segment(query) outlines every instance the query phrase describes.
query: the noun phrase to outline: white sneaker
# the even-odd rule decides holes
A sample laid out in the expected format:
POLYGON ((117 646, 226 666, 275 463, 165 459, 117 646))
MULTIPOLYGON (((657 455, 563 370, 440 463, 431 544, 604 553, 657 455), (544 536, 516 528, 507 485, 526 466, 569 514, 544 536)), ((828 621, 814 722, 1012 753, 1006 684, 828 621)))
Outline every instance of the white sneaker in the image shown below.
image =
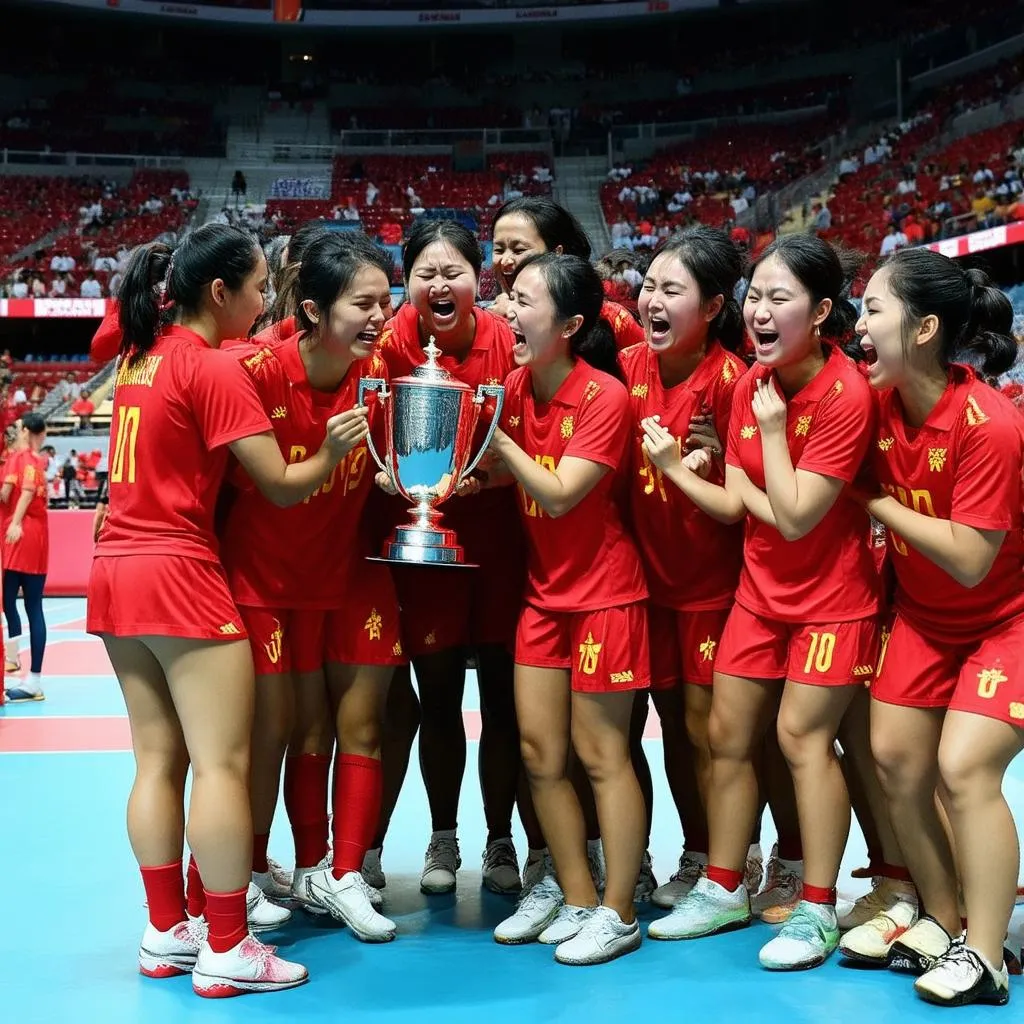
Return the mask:
POLYGON ((887 965, 890 970, 921 975, 931 969, 941 957, 947 954, 954 940, 934 918, 926 915, 921 917, 894 942, 890 950, 887 965))
POLYGON ((293 873, 290 891, 290 898, 298 904, 302 909, 311 914, 318 916, 324 915, 329 912, 309 900, 306 893, 306 878, 324 869, 330 870, 332 866, 330 854, 327 854, 316 867, 307 868, 303 867, 296 867, 293 873))
POLYGON ((634 902, 648 903, 653 893, 658 887, 657 881, 654 875, 652 858, 649 851, 644 852, 634 894, 634 902))
POLYGON ((543 944, 558 945, 569 940, 579 933, 585 923, 594 912, 597 907, 580 907, 563 903, 554 919, 538 936, 538 941, 543 944))
POLYGON ((397 928, 396 923, 376 912, 372 904, 370 894, 377 892, 366 884, 359 872, 351 871, 336 880, 331 869, 324 868, 305 876, 305 889, 308 902, 317 905, 348 926, 361 941, 375 943, 391 942, 395 937, 397 928))
POLYGON ((842 956, 858 962, 882 967, 886 966, 892 946, 916 923, 918 916, 918 904, 915 900, 898 903, 866 922, 846 932, 840 940, 839 949, 842 956))
POLYGON ((707 868, 707 853, 689 853, 684 850, 680 857, 678 870, 671 876, 670 880, 656 889, 651 896, 651 902, 656 906, 663 909, 672 909, 678 901, 690 891, 707 868))
POLYGON ((764 859, 760 843, 753 843, 749 847, 745 865, 744 884, 748 893, 759 893, 764 877, 764 859))
POLYGON ((637 920, 628 925, 623 923, 618 913, 609 907, 601 906, 593 909, 576 935, 556 948, 555 960, 561 964, 581 966, 602 964, 634 951, 641 945, 641 934, 637 920))
POLYGON ((382 847, 369 849, 365 854, 361 872, 365 881, 374 889, 381 890, 386 887, 386 877, 382 869, 381 863, 382 847))
POLYGON ((868 923, 877 916, 887 911, 899 903, 917 903, 917 892, 913 884, 884 877, 877 876, 872 879, 872 888, 870 892, 857 899, 848 910, 839 916, 839 926, 843 932, 868 923))
POLYGON ((664 940, 694 939, 747 926, 751 920, 750 902, 746 888, 742 883, 732 892, 702 876, 690 891, 676 905, 668 916, 651 922, 647 931, 650 938, 664 940))
POLYGON ((461 859, 456 833, 452 831, 432 833, 425 857, 425 861, 420 883, 421 891, 428 894, 444 894, 454 891, 456 887, 456 873, 461 866, 461 859))
POLYGON ((978 951, 965 944, 957 943, 926 973, 915 981, 915 991, 929 1002, 947 1006, 962 1006, 974 1003, 1005 1005, 1009 999, 1008 971, 1005 962, 998 969, 978 951))
POLYGON ((760 950, 759 959, 762 966, 769 970, 783 971, 807 969, 821 965, 838 946, 839 932, 835 908, 831 906, 801 901, 777 935, 760 950))
POLYGON ((587 852, 588 862, 596 891, 600 893, 604 892, 606 877, 606 869, 601 839, 587 840, 587 852))
POLYGON ((276 947, 265 945, 250 934, 232 949, 224 953, 214 953, 207 940, 202 944, 192 974, 193 990, 200 996, 211 998, 227 997, 252 993, 282 990, 298 986, 308 980, 308 973, 303 966, 287 961, 276 955, 276 947))
POLYGON ((251 931, 255 933, 279 928, 291 919, 291 912, 287 909, 270 902, 259 887, 253 882, 249 883, 246 902, 247 914, 247 920, 251 931))
POLYGON ((192 972, 201 946, 207 937, 206 922, 201 918, 188 918, 164 932, 157 930, 151 923, 147 923, 138 954, 140 973, 150 978, 168 978, 192 972))
POLYGON ((483 886, 492 892, 502 895, 518 893, 522 888, 516 851, 511 838, 502 838, 488 844, 483 854, 482 879, 483 886))
POLYGON ((803 884, 803 861, 788 861, 778 858, 776 846, 769 861, 764 889, 753 897, 751 901, 752 913, 769 924, 780 924, 787 921, 801 900, 803 884))
POLYGON ((563 893, 552 873, 545 876, 521 896, 514 914, 499 924, 493 931, 495 941, 501 944, 521 944, 536 941, 540 935, 555 919, 564 902, 563 893))
POLYGON ((268 860, 268 870, 264 872, 252 872, 252 882, 270 899, 289 899, 291 895, 291 883, 292 873, 283 871, 280 866, 268 860))
POLYGON ((523 892, 527 891, 543 879, 548 872, 550 864, 550 858, 546 848, 539 850, 529 849, 527 861, 523 870, 522 880, 523 892))

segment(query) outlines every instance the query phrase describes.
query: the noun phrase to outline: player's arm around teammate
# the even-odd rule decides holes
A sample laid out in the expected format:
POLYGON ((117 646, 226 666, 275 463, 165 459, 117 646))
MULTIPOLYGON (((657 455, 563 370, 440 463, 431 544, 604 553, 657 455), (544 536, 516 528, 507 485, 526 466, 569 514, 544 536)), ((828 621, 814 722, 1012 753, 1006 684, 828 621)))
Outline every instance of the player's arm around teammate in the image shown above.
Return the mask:
POLYGON ((869 281, 859 328, 869 357, 871 384, 883 392, 873 461, 884 495, 867 501, 868 510, 887 527, 896 579, 895 616, 872 691, 872 744, 897 836, 928 915, 918 920, 893 948, 891 956, 916 972, 935 965, 916 985, 925 998, 952 1006, 977 1001, 1002 1003, 1009 997, 1002 947, 1015 897, 1019 857, 1017 833, 1001 789, 1006 768, 1024 746, 1024 617, 1021 473, 1024 425, 1012 404, 953 358, 958 351, 977 354, 985 374, 995 376, 1012 366, 1016 355, 1010 303, 980 271, 966 271, 944 256, 920 248, 897 254, 869 281), (966 944, 950 945, 962 929, 957 894, 957 865, 967 914, 966 944), (937 785, 952 831, 952 849, 934 804, 937 785))

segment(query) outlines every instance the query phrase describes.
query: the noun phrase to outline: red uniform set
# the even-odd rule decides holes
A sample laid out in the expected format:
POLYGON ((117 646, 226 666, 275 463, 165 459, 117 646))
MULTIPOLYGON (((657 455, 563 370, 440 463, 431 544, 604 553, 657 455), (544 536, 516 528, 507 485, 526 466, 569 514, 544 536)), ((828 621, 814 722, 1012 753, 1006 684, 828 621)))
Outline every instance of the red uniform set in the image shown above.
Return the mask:
POLYGON ((646 688, 651 680, 645 598, 648 593, 637 548, 624 526, 620 508, 628 473, 631 420, 628 392, 618 380, 579 359, 552 399, 544 404, 535 400, 529 368, 516 369, 506 381, 506 401, 501 420, 502 429, 537 463, 553 473, 564 456, 600 463, 612 470, 567 514, 552 520, 520 485, 516 489, 529 545, 526 600, 520 616, 516 642, 516 661, 524 665, 571 670, 573 691, 601 693, 646 688))
MULTIPOLYGON (((401 607, 402 635, 409 656, 416 657, 458 646, 500 644, 512 650, 517 619, 522 602, 524 546, 513 495, 504 487, 465 498, 453 497, 442 506, 446 526, 455 530, 468 562, 480 565, 477 569, 407 566, 397 567, 394 574, 401 607)), ((479 384, 502 384, 513 367, 511 330, 504 320, 476 306, 476 329, 472 347, 462 362, 443 355, 437 362, 455 377, 475 389, 479 384)), ((385 326, 379 349, 392 379, 410 374, 414 367, 425 362, 416 309, 407 303, 385 326)), ((375 540, 378 549, 392 527, 406 520, 408 503, 404 498, 374 499, 380 526, 386 528, 375 540)), ((479 423, 474 439, 474 454, 483 442, 487 424, 479 423)))
MULTIPOLYGON (((874 673, 879 639, 880 583, 869 542, 869 516, 845 489, 818 525, 800 540, 787 542, 776 529, 747 514, 743 564, 735 605, 723 635, 716 671, 747 678, 786 679, 814 685, 845 685, 868 680, 874 673)), ((871 389, 852 361, 837 348, 830 348, 824 368, 787 403, 786 435, 793 468, 852 483, 863 466, 876 415, 871 389)), ((726 458, 728 464, 742 469, 755 487, 765 490, 762 441, 751 403, 758 381, 769 378, 770 370, 756 365, 741 379, 735 391, 726 458)))
POLYGON ((49 539, 48 520, 48 500, 45 456, 29 450, 23 450, 10 458, 5 468, 4 482, 12 485, 11 497, 3 513, 3 570, 43 576, 48 570, 49 539), (16 544, 6 542, 6 532, 22 494, 28 488, 35 492, 21 523, 23 536, 16 544))
MULTIPOLYGON (((649 615, 652 689, 668 689, 680 681, 711 686, 715 657, 734 598, 742 561, 742 525, 724 526, 699 509, 650 462, 644 451, 639 423, 648 416, 659 415, 661 425, 684 443, 693 417, 710 412, 719 437, 727 437, 735 387, 747 369, 743 361, 714 342, 692 376, 668 390, 662 384, 657 357, 646 344, 628 349, 620 357, 628 388, 634 426, 631 457, 630 503, 633 534, 640 550, 650 592, 649 615)), ((717 467, 711 479, 720 485, 725 480, 717 467)))
POLYGON ((271 431, 271 425, 249 377, 231 354, 211 349, 202 337, 187 328, 172 326, 161 331, 153 347, 137 360, 120 364, 116 382, 109 473, 110 513, 99 538, 88 589, 87 631, 118 636, 158 635, 233 641, 247 636, 220 563, 214 527, 215 506, 228 463, 228 446, 238 439, 271 431))
MULTIPOLYGON (((349 664, 399 664, 404 661, 399 635, 398 604, 388 567, 367 561, 361 526, 363 508, 373 485, 375 469, 364 441, 350 452, 321 487, 302 503, 281 509, 264 497, 240 467, 231 477, 236 489, 223 532, 223 559, 230 586, 250 636, 257 675, 316 671, 327 661, 349 664)), ((286 462, 295 463, 313 456, 323 444, 327 419, 355 406, 359 378, 388 376, 379 356, 353 364, 337 392, 322 392, 311 387, 298 349, 300 334, 235 355, 254 382, 286 462)))
POLYGON ((602 303, 601 316, 610 326, 614 334, 617 347, 620 351, 635 345, 644 344, 646 340, 643 327, 631 313, 623 306, 611 300, 606 300, 602 303))
POLYGON ((979 380, 971 368, 955 365, 949 369, 949 386, 920 429, 907 426, 897 392, 883 392, 873 460, 882 489, 919 513, 982 530, 1007 531, 988 576, 974 588, 966 588, 890 530, 889 549, 896 576, 895 615, 872 690, 873 698, 891 704, 918 707, 950 707, 1024 726, 1024 536, 1022 532, 1022 461, 1024 457, 1024 422, 1010 400, 979 380))

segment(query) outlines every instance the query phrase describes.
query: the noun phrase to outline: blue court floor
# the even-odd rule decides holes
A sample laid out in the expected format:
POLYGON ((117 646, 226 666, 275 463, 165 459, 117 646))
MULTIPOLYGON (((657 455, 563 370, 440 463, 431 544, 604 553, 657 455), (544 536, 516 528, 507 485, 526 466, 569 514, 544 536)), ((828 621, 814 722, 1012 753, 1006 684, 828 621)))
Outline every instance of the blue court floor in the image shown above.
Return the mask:
MULTIPOLYGON (((940 1010, 917 1000, 907 978, 841 967, 837 960, 814 972, 776 976, 759 969, 756 952, 771 933, 767 925, 687 944, 646 941, 639 952, 605 967, 573 969, 554 964, 548 946, 498 947, 489 932, 514 903, 481 891, 479 869, 484 827, 472 754, 463 793, 460 833, 464 865, 456 896, 426 898, 418 892, 418 879, 429 829, 427 806, 415 765, 395 816, 383 861, 388 880, 386 911, 400 925, 397 941, 385 946, 362 945, 345 930, 298 915, 271 940, 310 969, 311 982, 298 990, 253 998, 205 1002, 192 994, 188 978, 154 982, 137 974, 136 949, 145 921, 142 889, 125 834, 124 811, 133 769, 119 695, 100 646, 83 633, 84 601, 51 600, 47 610, 51 628, 46 703, 0 710, 0 864, 7 878, 5 926, 0 930, 0 1024, 88 1024, 299 1021, 387 1024, 394 1021, 494 1024, 533 1022, 722 1021, 907 1024, 948 1015, 965 1024, 984 1019, 1019 1020, 1024 1012, 1024 986, 1014 977, 1010 1007, 940 1010)), ((660 767, 660 740, 647 741, 656 784, 654 862, 659 881, 671 874, 679 853, 679 829, 660 767)), ((850 843, 839 888, 851 896, 861 891, 847 873, 865 858, 859 834, 850 843)), ((1018 761, 1006 789, 1019 821, 1024 823, 1024 763, 1018 761)), ((290 835, 283 816, 275 823, 270 854, 290 865, 290 835)), ((1024 916, 1019 908, 1013 922, 1019 947, 1024 916)), ((762 840, 766 855, 773 840, 769 823, 762 840)), ((467 712, 477 709, 476 696, 467 689, 467 712)))

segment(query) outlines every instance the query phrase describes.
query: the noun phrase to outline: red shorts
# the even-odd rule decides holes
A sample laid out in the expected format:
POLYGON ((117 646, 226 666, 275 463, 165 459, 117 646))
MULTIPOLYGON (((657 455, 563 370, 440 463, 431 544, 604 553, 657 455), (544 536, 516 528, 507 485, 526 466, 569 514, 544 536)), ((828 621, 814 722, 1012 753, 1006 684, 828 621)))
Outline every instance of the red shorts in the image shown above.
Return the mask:
POLYGON ((832 623, 798 624, 763 618, 736 603, 729 615, 715 666, 715 672, 753 679, 784 679, 812 685, 837 686, 868 683, 874 674, 878 656, 880 633, 878 620, 874 618, 832 623))
POLYGON ((15 545, 3 541, 3 564, 6 569, 33 575, 44 575, 48 573, 49 539, 48 520, 44 517, 26 517, 22 524, 22 537, 15 545))
POLYGON ((516 663, 525 666, 571 670, 572 691, 602 693, 648 688, 650 681, 650 663, 646 607, 646 601, 628 605, 592 611, 570 612, 548 612, 525 603, 520 616, 516 639, 516 663))
POLYGON ((670 689, 682 682, 703 686, 712 686, 716 655, 730 609, 682 611, 648 603, 648 613, 651 659, 651 690, 670 689))
POLYGON ((959 644, 937 641, 923 635, 897 613, 890 633, 884 634, 877 676, 872 687, 872 697, 881 702, 910 707, 944 708, 974 713, 1024 727, 1024 615, 1002 625, 982 640, 959 644))
POLYGON ((93 559, 87 594, 87 632, 123 637, 140 636, 168 636, 204 640, 238 641, 247 637, 241 617, 230 592, 221 564, 188 557, 165 555, 98 556, 93 559))

